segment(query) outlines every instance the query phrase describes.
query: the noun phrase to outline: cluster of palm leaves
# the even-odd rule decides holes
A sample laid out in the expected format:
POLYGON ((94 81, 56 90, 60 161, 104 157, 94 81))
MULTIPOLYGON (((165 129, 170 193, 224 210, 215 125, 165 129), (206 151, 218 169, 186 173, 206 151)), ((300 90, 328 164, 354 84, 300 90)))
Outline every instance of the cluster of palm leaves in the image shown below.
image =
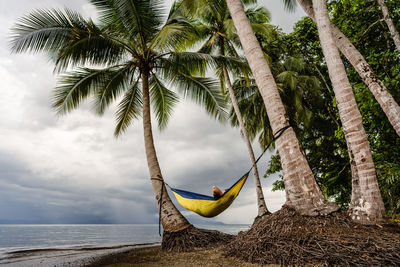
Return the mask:
POLYGON ((222 57, 214 57, 204 53, 192 52, 176 52, 176 47, 190 40, 196 30, 190 22, 177 10, 172 9, 166 21, 162 10, 163 1, 112 1, 90 0, 99 12, 99 24, 94 22, 69 9, 61 10, 37 10, 22 19, 13 29, 14 34, 11 48, 16 52, 46 52, 54 62, 56 72, 62 72, 57 88, 54 89, 53 106, 59 114, 64 114, 78 107, 81 102, 90 96, 93 100, 93 110, 101 115, 113 101, 119 100, 118 109, 116 113, 117 123, 115 134, 117 135, 126 130, 132 121, 141 116, 143 74, 147 77, 152 105, 160 128, 165 128, 174 107, 178 100, 178 96, 174 90, 178 90, 184 97, 190 98, 204 106, 208 113, 218 119, 223 119, 226 105, 225 100, 219 93, 220 88, 216 80, 193 75, 206 66, 240 63, 234 60, 222 57))

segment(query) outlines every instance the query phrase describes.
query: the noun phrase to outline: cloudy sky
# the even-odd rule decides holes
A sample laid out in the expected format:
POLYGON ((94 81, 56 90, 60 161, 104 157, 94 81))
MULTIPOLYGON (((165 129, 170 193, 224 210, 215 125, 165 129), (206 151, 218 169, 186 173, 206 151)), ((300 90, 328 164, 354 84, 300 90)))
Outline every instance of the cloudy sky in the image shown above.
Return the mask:
MULTIPOLYGON (((50 107, 50 95, 57 82, 52 72, 52 66, 43 55, 11 54, 8 42, 12 25, 20 17, 37 8, 62 7, 66 6, 76 10, 88 17, 96 16, 95 11, 86 0, 14 0, 0 10, 0 110, 0 223, 156 223, 158 217, 145 159, 141 121, 136 121, 127 133, 117 140, 113 137, 115 109, 111 108, 103 117, 92 115, 90 103, 64 117, 57 117, 50 107)), ((162 132, 155 131, 155 143, 165 180, 173 186, 210 195, 211 185, 227 188, 249 168, 250 163, 238 129, 232 129, 227 125, 220 125, 209 118, 201 108, 182 100, 176 109, 167 129, 162 132)), ((251 223, 256 214, 256 201, 253 177, 251 176, 241 193, 230 209, 208 222, 218 221, 226 223, 251 223)), ((301 10, 289 15, 284 11, 280 0, 264 0, 260 2, 272 12, 272 23, 289 32, 292 26, 303 14, 301 10)), ((278 210, 284 201, 284 192, 271 192, 272 179, 262 179, 267 205, 271 211, 278 210)), ((270 154, 260 161, 260 175, 264 173, 270 154)), ((183 211, 191 222, 200 222, 201 218, 194 214, 183 211)), ((168 0, 164 2, 167 9, 172 1, 168 0)), ((255 144, 256 154, 261 152, 255 144)))

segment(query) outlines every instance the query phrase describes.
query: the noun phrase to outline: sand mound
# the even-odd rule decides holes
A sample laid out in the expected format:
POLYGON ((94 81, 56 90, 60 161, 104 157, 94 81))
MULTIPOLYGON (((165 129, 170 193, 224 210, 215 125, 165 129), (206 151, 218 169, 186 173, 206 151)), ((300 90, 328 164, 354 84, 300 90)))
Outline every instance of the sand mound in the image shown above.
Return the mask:
POLYGON ((353 223, 344 211, 339 211, 327 216, 312 217, 299 215, 292 209, 285 207, 273 214, 265 216, 259 220, 246 232, 241 232, 225 249, 227 256, 234 256, 249 262, 266 264, 299 265, 309 264, 316 265, 361 265, 400 266, 400 225, 368 226, 353 223))

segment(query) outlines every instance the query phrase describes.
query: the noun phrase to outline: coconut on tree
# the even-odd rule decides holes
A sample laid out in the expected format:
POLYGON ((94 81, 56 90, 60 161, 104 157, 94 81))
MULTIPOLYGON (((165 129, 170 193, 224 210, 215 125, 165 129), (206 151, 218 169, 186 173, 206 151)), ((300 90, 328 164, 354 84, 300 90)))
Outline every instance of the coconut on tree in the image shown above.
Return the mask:
MULTIPOLYGON (((193 1, 183 0, 180 4, 180 8, 194 21, 198 33, 195 37, 197 42, 195 44, 200 43, 201 47, 198 52, 223 56, 227 55, 231 57, 239 58, 239 54, 235 48, 240 46, 240 42, 225 2, 217 0, 211 0, 193 1)), ((238 120, 242 135, 246 144, 253 170, 254 179, 256 187, 256 191, 258 211, 257 218, 269 213, 265 202, 253 148, 238 106, 238 102, 235 96, 228 70, 227 64, 221 64, 214 69, 215 73, 220 79, 222 94, 226 95, 226 86, 228 89, 228 94, 236 116, 238 120)), ((244 1, 247 16, 249 16, 251 25, 255 32, 265 38, 269 38, 276 34, 275 30, 272 26, 268 24, 270 17, 268 10, 262 7, 257 7, 255 1, 244 1)), ((229 70, 232 73, 237 75, 243 73, 247 74, 247 65, 245 69, 234 68, 229 70)))
POLYGON ((215 58, 209 55, 193 52, 175 52, 174 48, 189 38, 194 29, 178 10, 172 9, 167 18, 163 14, 162 1, 108 0, 90 0, 99 13, 99 23, 94 22, 69 9, 61 10, 37 10, 24 17, 13 27, 12 52, 44 52, 55 60, 55 69, 62 73, 53 94, 53 106, 61 116, 75 109, 86 99, 93 98, 95 112, 101 115, 114 101, 119 101, 116 113, 117 124, 115 130, 115 137, 125 132, 134 120, 142 117, 143 123, 145 151, 152 185, 164 230, 163 248, 182 250, 192 247, 208 245, 209 240, 217 241, 227 235, 201 230, 192 226, 173 204, 166 190, 153 139, 151 116, 152 108, 160 128, 164 128, 167 124, 174 106, 178 101, 178 95, 169 86, 174 85, 174 89, 203 106, 213 118, 222 119, 225 113, 225 99, 221 95, 218 81, 192 75, 196 69, 207 64, 218 66, 229 61, 224 57, 215 58), (175 238, 180 238, 183 242, 174 242, 175 238))

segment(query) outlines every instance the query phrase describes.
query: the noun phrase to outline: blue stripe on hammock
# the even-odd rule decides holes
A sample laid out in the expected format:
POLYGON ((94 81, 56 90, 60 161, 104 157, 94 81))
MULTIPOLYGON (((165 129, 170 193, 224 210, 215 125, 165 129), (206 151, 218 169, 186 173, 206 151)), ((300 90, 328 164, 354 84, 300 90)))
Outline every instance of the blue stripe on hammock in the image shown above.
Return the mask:
POLYGON ((172 188, 170 189, 175 192, 185 198, 192 199, 210 200, 215 200, 214 197, 205 195, 192 192, 178 189, 172 188))
MULTIPOLYGON (((191 199, 210 200, 214 201, 215 200, 213 196, 209 196, 192 192, 184 190, 172 188, 170 189, 175 192, 185 198, 191 199)), ((225 191, 221 197, 237 184, 239 181, 249 174, 250 173, 246 173, 228 189, 225 191)))

